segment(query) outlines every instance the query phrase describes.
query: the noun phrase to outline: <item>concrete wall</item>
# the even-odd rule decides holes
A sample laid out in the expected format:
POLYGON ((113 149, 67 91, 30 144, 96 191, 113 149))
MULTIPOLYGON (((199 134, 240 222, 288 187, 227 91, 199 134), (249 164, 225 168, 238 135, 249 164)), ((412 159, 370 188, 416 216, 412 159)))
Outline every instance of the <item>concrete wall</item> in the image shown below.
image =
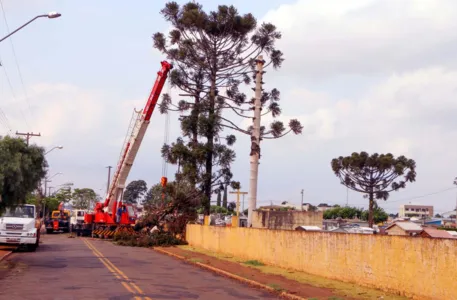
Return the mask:
POLYGON ((298 226, 309 225, 318 226, 322 228, 323 220, 323 212, 294 211, 262 211, 261 210, 253 212, 252 227, 255 228, 279 229, 290 230, 294 230, 298 226))
POLYGON ((457 240, 451 240, 374 235, 273 230, 246 228, 230 228, 195 225, 188 225, 186 234, 186 238, 190 245, 201 248, 231 255, 248 260, 258 260, 267 264, 300 271, 348 282, 351 282, 392 292, 405 296, 423 299, 425 297, 433 299, 457 299, 457 240))

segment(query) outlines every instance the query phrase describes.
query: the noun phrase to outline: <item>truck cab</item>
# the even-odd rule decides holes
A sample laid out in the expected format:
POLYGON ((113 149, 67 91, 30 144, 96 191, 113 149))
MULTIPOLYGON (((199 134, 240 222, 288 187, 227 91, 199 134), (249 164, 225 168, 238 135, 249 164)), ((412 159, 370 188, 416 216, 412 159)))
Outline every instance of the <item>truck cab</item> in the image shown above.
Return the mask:
POLYGON ((38 246, 39 248, 40 232, 39 230, 40 224, 36 217, 36 209, 35 205, 25 204, 10 208, 6 208, 4 212, 0 216, 0 245, 9 245, 21 247, 25 247, 30 251, 35 251, 38 246))
POLYGON ((87 210, 75 209, 71 212, 70 224, 71 224, 72 231, 75 229, 79 229, 83 227, 84 223, 85 216, 88 212, 87 210))

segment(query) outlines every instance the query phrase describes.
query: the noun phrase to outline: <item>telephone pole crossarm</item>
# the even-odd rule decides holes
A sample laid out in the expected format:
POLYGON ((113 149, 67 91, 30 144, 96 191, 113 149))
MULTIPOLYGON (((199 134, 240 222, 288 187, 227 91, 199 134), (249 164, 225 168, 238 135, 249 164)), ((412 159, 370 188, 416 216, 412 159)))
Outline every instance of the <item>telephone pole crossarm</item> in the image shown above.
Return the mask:
POLYGON ((36 134, 32 132, 22 133, 16 131, 16 135, 21 136, 26 136, 26 140, 27 146, 29 146, 29 142, 30 138, 36 136, 36 137, 40 137, 41 135, 41 133, 36 134))

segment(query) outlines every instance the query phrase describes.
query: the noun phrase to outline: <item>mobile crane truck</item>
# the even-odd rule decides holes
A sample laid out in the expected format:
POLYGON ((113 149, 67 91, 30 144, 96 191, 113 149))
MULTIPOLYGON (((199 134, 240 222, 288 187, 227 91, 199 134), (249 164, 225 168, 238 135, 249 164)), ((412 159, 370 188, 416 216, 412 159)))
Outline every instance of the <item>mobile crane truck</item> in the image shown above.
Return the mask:
MULTIPOLYGON (((129 128, 114 175, 104 202, 96 203, 94 212, 84 214, 84 223, 82 227, 76 230, 77 235, 90 235, 94 237, 105 237, 109 238, 113 236, 116 231, 123 230, 132 231, 136 220, 135 212, 132 205, 127 204, 123 204, 122 200, 126 181, 149 124, 151 117, 168 75, 169 71, 173 68, 171 64, 163 60, 161 63, 162 68, 158 73, 156 80, 144 109, 132 118, 129 128), (121 215, 117 219, 117 208, 123 208, 121 215)), ((163 176, 162 181, 167 179, 163 176)))

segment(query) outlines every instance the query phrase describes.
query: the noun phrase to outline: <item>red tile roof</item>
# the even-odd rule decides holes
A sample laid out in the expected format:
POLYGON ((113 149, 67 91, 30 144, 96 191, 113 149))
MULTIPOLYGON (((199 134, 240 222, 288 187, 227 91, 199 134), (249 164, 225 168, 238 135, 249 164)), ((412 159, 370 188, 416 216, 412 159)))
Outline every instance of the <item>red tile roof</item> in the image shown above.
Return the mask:
POLYGON ((432 228, 423 228, 424 232, 425 233, 431 237, 434 238, 446 238, 457 239, 457 237, 455 237, 450 234, 446 231, 432 228))

